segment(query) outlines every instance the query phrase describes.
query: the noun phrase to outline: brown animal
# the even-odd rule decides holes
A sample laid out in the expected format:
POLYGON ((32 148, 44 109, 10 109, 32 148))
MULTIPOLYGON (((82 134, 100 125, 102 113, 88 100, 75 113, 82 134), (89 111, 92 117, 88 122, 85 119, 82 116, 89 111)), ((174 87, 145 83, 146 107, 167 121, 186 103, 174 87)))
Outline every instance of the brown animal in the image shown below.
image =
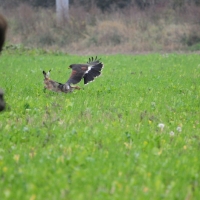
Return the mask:
POLYGON ((44 71, 43 70, 44 79, 44 83, 45 87, 43 88, 56 92, 62 92, 67 93, 71 92, 75 89, 79 89, 77 90, 81 89, 77 86, 69 86, 65 84, 60 83, 50 79, 49 77, 50 75, 50 71, 51 71, 50 69, 47 73, 44 71))
MULTIPOLYGON (((2 48, 5 41, 7 27, 7 23, 4 17, 0 14, 0 53, 2 50, 2 48)), ((2 90, 0 88, 0 111, 3 111, 5 108, 5 102, 3 98, 3 94, 4 94, 2 90)))
POLYGON ((3 111, 5 108, 5 102, 3 98, 3 94, 4 94, 2 90, 0 88, 0 111, 3 111))
POLYGON ((0 53, 2 50, 2 48, 5 40, 7 27, 7 23, 4 17, 0 14, 0 53))

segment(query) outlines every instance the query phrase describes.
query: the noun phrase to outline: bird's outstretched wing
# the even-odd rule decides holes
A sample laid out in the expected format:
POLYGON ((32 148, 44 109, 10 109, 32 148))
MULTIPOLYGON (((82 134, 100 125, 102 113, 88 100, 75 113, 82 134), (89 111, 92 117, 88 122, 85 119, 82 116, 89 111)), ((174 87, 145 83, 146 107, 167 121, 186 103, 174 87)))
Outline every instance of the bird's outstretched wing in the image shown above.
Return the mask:
POLYGON ((88 69, 88 66, 86 65, 78 64, 74 64, 72 68, 72 72, 67 82, 70 86, 70 84, 75 84, 79 83, 88 69))
POLYGON ((90 82, 94 81, 95 78, 101 75, 101 71, 103 68, 103 63, 99 62, 99 63, 92 65, 94 66, 89 67, 89 68, 86 72, 83 77, 84 79, 84 84, 88 84, 90 82))
POLYGON ((99 76, 103 67, 103 63, 100 62, 100 59, 97 58, 97 55, 94 59, 92 56, 86 64, 73 64, 69 66, 72 70, 70 77, 66 83, 66 84, 70 85, 71 84, 75 84, 79 83, 82 79, 83 77, 84 79, 84 84, 88 84, 89 82, 93 81, 95 77, 99 76))

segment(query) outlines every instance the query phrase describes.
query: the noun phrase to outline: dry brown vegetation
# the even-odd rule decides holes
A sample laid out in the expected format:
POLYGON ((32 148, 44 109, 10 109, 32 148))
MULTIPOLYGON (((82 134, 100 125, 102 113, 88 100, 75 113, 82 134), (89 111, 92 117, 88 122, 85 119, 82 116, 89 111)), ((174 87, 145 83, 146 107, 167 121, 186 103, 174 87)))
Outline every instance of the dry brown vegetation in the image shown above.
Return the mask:
POLYGON ((177 51, 200 50, 200 6, 188 5, 179 9, 174 9, 167 6, 155 6, 142 11, 136 7, 132 7, 121 10, 115 10, 103 13, 95 7, 89 10, 79 7, 70 7, 70 18, 58 24, 56 20, 55 10, 51 9, 37 9, 25 4, 20 4, 17 8, 0 10, 4 14, 8 20, 9 26, 7 41, 7 45, 11 45, 21 44, 27 47, 33 47, 51 50, 57 50, 72 53, 79 53, 88 54, 96 52, 105 53, 132 53, 166 51, 177 51))

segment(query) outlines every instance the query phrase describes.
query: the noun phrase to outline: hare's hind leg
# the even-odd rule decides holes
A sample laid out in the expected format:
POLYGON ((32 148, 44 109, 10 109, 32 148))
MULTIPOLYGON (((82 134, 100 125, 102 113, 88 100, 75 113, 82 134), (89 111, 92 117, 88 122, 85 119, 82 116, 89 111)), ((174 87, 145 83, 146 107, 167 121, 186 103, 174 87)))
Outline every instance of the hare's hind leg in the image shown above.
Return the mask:
POLYGON ((71 86, 72 89, 75 89, 79 90, 82 89, 78 86, 71 86))

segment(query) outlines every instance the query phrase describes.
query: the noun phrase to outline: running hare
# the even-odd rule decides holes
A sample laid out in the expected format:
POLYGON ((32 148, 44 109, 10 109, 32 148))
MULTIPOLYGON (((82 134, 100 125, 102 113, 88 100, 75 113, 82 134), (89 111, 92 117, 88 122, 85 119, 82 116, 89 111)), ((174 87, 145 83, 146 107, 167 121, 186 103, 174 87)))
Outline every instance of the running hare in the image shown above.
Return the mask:
POLYGON ((49 77, 50 75, 50 71, 51 71, 50 69, 47 73, 44 71, 43 70, 44 80, 45 89, 46 89, 56 92, 62 92, 66 93, 74 91, 72 90, 74 89, 81 89, 77 86, 74 86, 74 87, 66 85, 67 84, 63 84, 50 79, 49 77))

